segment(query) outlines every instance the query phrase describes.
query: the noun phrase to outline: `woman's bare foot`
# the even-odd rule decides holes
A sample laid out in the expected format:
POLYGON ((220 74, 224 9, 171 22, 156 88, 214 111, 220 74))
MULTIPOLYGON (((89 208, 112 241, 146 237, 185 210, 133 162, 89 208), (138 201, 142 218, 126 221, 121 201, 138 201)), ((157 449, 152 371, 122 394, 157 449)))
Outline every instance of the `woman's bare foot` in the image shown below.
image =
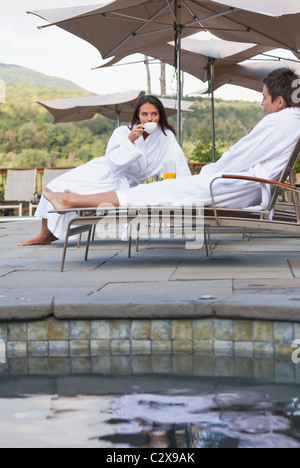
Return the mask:
POLYGON ((48 223, 47 219, 42 219, 41 231, 39 235, 33 238, 19 243, 18 246, 25 246, 44 245, 48 245, 57 240, 58 240, 52 233, 48 228, 48 223))
POLYGON ((51 233, 48 235, 47 235, 40 233, 39 235, 29 240, 18 243, 18 246, 25 246, 44 245, 49 245, 53 242, 57 240, 59 240, 51 233))

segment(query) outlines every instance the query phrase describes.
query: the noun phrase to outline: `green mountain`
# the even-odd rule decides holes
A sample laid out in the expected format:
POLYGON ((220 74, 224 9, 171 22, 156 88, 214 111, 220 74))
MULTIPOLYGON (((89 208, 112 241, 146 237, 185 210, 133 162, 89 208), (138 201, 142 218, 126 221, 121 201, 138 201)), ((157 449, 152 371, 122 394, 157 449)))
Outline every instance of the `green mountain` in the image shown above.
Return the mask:
POLYGON ((41 73, 18 65, 6 64, 0 63, 0 79, 7 83, 25 83, 32 84, 45 87, 54 88, 58 88, 67 90, 78 91, 85 91, 80 87, 72 82, 58 77, 54 77, 46 75, 41 73))

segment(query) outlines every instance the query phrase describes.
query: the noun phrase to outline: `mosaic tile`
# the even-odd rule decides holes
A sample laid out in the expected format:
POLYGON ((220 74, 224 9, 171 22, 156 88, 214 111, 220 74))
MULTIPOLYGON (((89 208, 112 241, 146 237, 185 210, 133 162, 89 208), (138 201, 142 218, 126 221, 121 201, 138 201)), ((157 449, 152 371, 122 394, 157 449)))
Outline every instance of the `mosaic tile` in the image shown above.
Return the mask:
POLYGON ((172 323, 172 339, 175 340, 192 340, 193 338, 193 330, 192 321, 190 320, 173 320, 172 323))
POLYGON ((54 357, 49 359, 49 371, 51 375, 69 375, 71 372, 70 364, 70 360, 69 358, 59 357, 54 357))
POLYGON ((255 377, 262 381, 270 381, 272 382, 274 378, 275 366, 274 361, 270 359, 256 359, 255 362, 255 377))
POLYGON ((88 372, 90 372, 90 367, 91 365, 90 358, 86 357, 74 357, 70 360, 71 362, 71 372, 74 374, 85 374, 88 372))
POLYGON ((151 338, 151 321, 149 320, 134 320, 132 321, 131 330, 131 335, 133 340, 150 340, 151 338))
POLYGON ((131 321, 129 320, 111 320, 111 336, 112 340, 121 340, 130 339, 131 335, 131 321))
POLYGON ((209 355, 213 353, 213 341, 211 340, 198 340, 193 342, 193 350, 195 354, 198 354, 209 355))
POLYGON ((75 340, 88 340, 90 337, 90 322, 88 321, 71 321, 70 324, 70 339, 75 340))
POLYGON ((65 340, 70 340, 69 321, 50 320, 49 323, 49 340, 58 341, 65 340))
POLYGON ((1 324, 0 322, 0 339, 6 341, 7 341, 7 334, 8 336, 7 325, 5 324, 1 324))
POLYGON ((274 339, 275 343, 280 343, 291 344, 293 340, 294 334, 293 324, 292 323, 280 322, 275 322, 274 325, 274 339))
MULTIPOLYGON (((167 356, 163 355, 159 355, 157 356, 152 356, 152 369, 153 373, 164 374, 168 374, 172 373, 172 356, 170 355, 167 356)), ((169 343, 167 342, 162 342, 165 343, 169 343)))
POLYGON ((131 348, 132 354, 151 354, 151 341, 149 340, 133 340, 131 343, 131 348))
POLYGON ((178 339, 173 341, 173 353, 176 354, 191 354, 193 351, 193 343, 192 341, 182 340, 178 340, 178 339))
POLYGON ((213 339, 213 320, 194 320, 193 323, 193 339, 198 341, 211 340, 213 339))
POLYGON ((214 365, 214 357, 212 356, 202 356, 204 357, 195 356, 194 359, 194 374, 197 376, 209 376, 213 375, 214 365))
POLYGON ((254 345, 255 358, 264 358, 269 357, 267 358, 273 359, 274 355, 274 344, 272 343, 265 343, 255 342, 254 345))
POLYGON ((19 341, 27 341, 27 323, 9 323, 8 326, 8 335, 7 337, 8 341, 18 342, 19 341))
POLYGON ((28 356, 31 357, 46 357, 49 355, 48 348, 48 341, 29 341, 28 344, 28 356))
POLYGON ((233 321, 233 340, 239 342, 249 342, 253 341, 253 322, 251 321, 233 321))
POLYGON ((112 355, 116 354, 125 355, 129 355, 131 352, 131 344, 129 340, 112 340, 111 343, 111 351, 112 355))
POLYGON ((234 370, 235 376, 240 377, 250 377, 250 378, 254 377, 255 371, 255 367, 253 359, 247 358, 237 357, 234 361, 234 370))
POLYGON ((131 358, 128 356, 112 356, 111 359, 111 373, 114 375, 130 375, 132 372, 132 367, 131 358))
POLYGON ((216 356, 232 356, 233 354, 233 342, 228 341, 216 340, 214 343, 214 352, 216 356))
POLYGON ((91 321, 91 339, 94 340, 109 340, 110 338, 110 321, 108 320, 101 320, 97 321, 91 321))
POLYGON ((49 356, 52 357, 68 357, 69 355, 69 342, 67 341, 49 341, 49 356))
POLYGON ((132 369, 134 374, 148 374, 152 373, 152 361, 151 356, 134 356, 132 359, 132 369))
POLYGON ((151 324, 151 339, 160 341, 165 340, 171 340, 172 338, 172 327, 171 320, 153 320, 151 324))
POLYGON ((28 370, 30 374, 37 374, 44 375, 49 373, 49 359, 45 357, 33 357, 28 359, 28 370))
POLYGON ((215 340, 220 341, 233 341, 233 322, 230 320, 214 320, 214 336, 215 340))
POLYGON ((155 354, 171 354, 172 352, 172 341, 166 341, 168 340, 163 341, 155 340, 157 341, 152 341, 152 352, 155 354))
POLYGON ((242 356, 249 357, 253 357, 254 351, 254 347, 252 342, 235 342, 234 345, 234 352, 235 356, 242 356))
POLYGON ((91 364, 92 372, 94 373, 98 373, 102 374, 107 375, 111 374, 111 360, 110 356, 103 356, 99 357, 93 357, 91 360, 91 364))
POLYGON ((273 322, 257 321, 255 322, 254 323, 254 341, 263 342, 273 342, 274 338, 273 326, 273 322))
POLYGON ((276 343, 275 346, 275 356, 279 358, 285 357, 286 358, 292 358, 292 354, 294 350, 291 346, 291 342, 290 344, 282 343, 276 343))
POLYGON ((19 342, 8 342, 7 345, 7 358, 18 358, 27 357, 27 341, 23 342, 17 341, 19 342))
POLYGON ((31 341, 43 341, 48 340, 48 322, 29 322, 28 325, 28 340, 31 341))
POLYGON ((111 350, 111 341, 109 340, 91 340, 90 344, 91 348, 91 356, 96 356, 109 355, 111 350))
POLYGON ((173 372, 174 374, 185 375, 192 375, 194 370, 194 366, 193 361, 189 356, 183 355, 173 355, 173 372))
POLYGON ((90 355, 90 342, 87 340, 71 340, 70 343, 70 356, 73 357, 86 357, 90 355))

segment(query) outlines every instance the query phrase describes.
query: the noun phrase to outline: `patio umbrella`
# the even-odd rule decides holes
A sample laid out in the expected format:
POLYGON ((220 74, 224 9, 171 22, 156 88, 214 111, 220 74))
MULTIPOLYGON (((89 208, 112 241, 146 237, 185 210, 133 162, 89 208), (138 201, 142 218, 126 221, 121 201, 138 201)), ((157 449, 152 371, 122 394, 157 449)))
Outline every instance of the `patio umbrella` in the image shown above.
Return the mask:
MULTIPOLYGON (((117 126, 120 126, 120 121, 131 122, 134 110, 138 101, 141 96, 145 95, 145 91, 139 92, 134 92, 102 96, 92 96, 72 98, 54 100, 40 101, 38 103, 47 109, 54 117, 54 123, 73 122, 87 120, 93 118, 96 114, 100 114, 106 117, 117 121, 117 126)), ((170 99, 161 99, 166 111, 168 117, 177 114, 177 101, 170 99)), ((181 106, 183 111, 193 111, 189 108, 195 103, 191 101, 182 101, 181 106)))
POLYGON ((125 93, 116 93, 111 95, 101 96, 90 96, 44 101, 37 102, 47 109, 54 117, 54 123, 81 121, 93 118, 98 113, 117 121, 118 127, 121 121, 130 121, 134 110, 138 101, 145 93, 144 91, 132 91, 125 93))
MULTIPOLYGON (((175 39, 177 79, 178 85, 177 91, 178 109, 178 138, 181 142, 180 124, 181 85, 180 81, 181 61, 181 39, 203 30, 208 30, 219 37, 228 40, 266 45, 273 47, 281 47, 291 50, 296 54, 300 53, 300 38, 299 34, 300 12, 300 4, 298 14, 286 15, 279 18, 246 11, 247 7, 251 10, 252 0, 237 0, 237 3, 243 3, 244 10, 231 6, 226 5, 226 1, 200 0, 117 0, 101 5, 48 10, 31 12, 91 43, 98 49, 104 59, 120 54, 130 55, 143 49, 155 45, 162 47, 170 41, 175 39)), ((266 8, 270 6, 270 0, 261 0, 266 4, 266 8)), ((284 8, 277 15, 291 11, 284 8)), ((295 14, 295 8, 290 10, 295 14)))
MULTIPOLYGON (((242 43, 218 40, 212 40, 204 41, 197 39, 192 39, 186 38, 181 40, 181 46, 183 51, 181 66, 182 70, 198 78, 204 82, 209 81, 209 91, 211 95, 212 123, 212 158, 215 162, 215 124, 214 101, 214 90, 215 88, 213 84, 215 72, 220 68, 231 65, 235 65, 270 50, 270 47, 260 46, 253 44, 242 43)), ((171 64, 174 56, 174 48, 170 45, 167 47, 153 47, 142 51, 145 55, 149 55, 166 63, 171 64)), ((118 62, 121 58, 117 55, 113 60, 103 67, 107 67, 118 62)))

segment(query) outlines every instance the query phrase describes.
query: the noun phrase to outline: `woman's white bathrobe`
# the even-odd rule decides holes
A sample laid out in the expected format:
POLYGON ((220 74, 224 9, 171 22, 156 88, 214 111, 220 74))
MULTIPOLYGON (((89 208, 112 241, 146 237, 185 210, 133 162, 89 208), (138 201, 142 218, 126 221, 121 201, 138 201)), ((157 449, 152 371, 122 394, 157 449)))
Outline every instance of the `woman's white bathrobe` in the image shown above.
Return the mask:
MULTIPOLYGON (((128 138, 131 132, 127 126, 122 126, 115 130, 108 144, 105 156, 91 161, 88 163, 66 173, 52 181, 48 186, 53 192, 61 192, 67 189, 82 195, 88 195, 115 191, 119 189, 125 189, 139 185, 144 181, 154 176, 163 176, 163 163, 174 160, 177 167, 177 178, 191 176, 186 159, 171 130, 165 130, 165 136, 160 127, 145 140, 142 135, 133 145, 128 138)), ((66 215, 48 214, 53 208, 52 204, 42 197, 34 216, 48 220, 48 228, 58 239, 64 239, 69 221, 77 215, 71 212, 66 215)))
MULTIPOLYGON (((278 180, 300 136, 300 108, 288 108, 276 113, 270 114, 260 121, 250 134, 243 138, 226 152, 218 162, 204 167, 199 175, 179 180, 168 180, 145 186, 141 186, 128 190, 120 190, 116 192, 121 206, 180 205, 202 204, 206 206, 211 206, 210 184, 213 179, 224 174, 238 174, 274 180, 278 180)), ((252 182, 225 179, 216 181, 213 190, 218 207, 242 209, 248 208, 255 209, 266 209, 270 199, 270 190, 265 186, 252 182)))

